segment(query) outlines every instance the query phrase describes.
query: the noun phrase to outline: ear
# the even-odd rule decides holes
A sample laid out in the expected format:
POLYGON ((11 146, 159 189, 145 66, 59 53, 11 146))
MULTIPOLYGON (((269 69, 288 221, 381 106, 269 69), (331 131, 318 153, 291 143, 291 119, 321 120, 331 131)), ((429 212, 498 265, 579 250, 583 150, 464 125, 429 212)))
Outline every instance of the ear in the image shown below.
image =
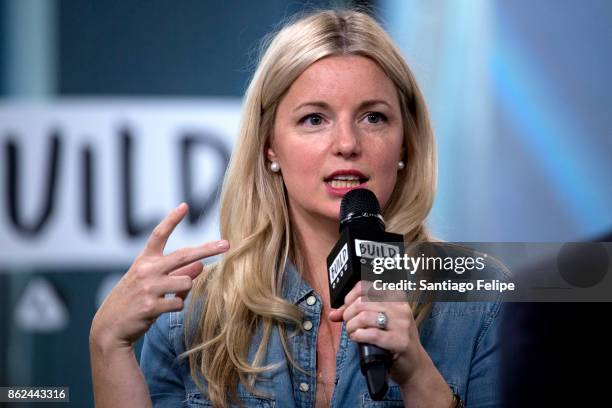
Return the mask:
POLYGON ((271 145, 269 141, 266 145, 265 151, 266 157, 269 161, 278 161, 278 159, 273 147, 271 145))

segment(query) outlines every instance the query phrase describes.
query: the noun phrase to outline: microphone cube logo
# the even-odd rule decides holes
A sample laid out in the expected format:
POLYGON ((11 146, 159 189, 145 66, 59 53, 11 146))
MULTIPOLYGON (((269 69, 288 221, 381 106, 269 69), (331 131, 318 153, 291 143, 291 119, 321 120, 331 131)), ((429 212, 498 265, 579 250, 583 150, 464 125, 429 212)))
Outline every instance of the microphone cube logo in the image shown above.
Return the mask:
POLYGON ((364 258, 372 259, 381 258, 392 258, 399 254, 400 252, 399 248, 395 245, 371 241, 365 240, 355 239, 355 252, 357 256, 364 258))
POLYGON ((342 277, 347 268, 349 255, 348 252, 348 245, 349 244, 345 243, 335 258, 328 270, 329 274, 329 280, 332 285, 332 289, 335 289, 336 285, 336 281, 338 277, 342 277))

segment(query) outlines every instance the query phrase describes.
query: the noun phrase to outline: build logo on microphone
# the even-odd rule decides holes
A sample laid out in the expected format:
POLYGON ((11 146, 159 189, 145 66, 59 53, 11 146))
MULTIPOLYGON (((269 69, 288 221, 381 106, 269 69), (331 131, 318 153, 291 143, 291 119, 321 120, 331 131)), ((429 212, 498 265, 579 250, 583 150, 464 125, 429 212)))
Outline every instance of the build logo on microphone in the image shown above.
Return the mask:
POLYGON ((400 253, 399 248, 395 245, 371 241, 355 239, 355 252, 357 256, 370 259, 381 258, 394 257, 400 253))
POLYGON ((335 289, 336 285, 337 278, 342 277, 347 268, 348 264, 348 247, 347 243, 345 243, 335 258, 328 270, 330 282, 332 283, 332 288, 335 289))

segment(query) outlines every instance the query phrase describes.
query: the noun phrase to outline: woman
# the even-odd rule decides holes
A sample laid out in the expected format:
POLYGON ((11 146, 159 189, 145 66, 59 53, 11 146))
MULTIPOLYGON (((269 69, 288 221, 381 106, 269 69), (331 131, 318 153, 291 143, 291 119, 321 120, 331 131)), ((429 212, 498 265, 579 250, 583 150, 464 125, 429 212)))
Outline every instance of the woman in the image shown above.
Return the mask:
POLYGON ((90 337, 95 397, 98 406, 148 406, 153 399, 155 406, 228 406, 232 404, 285 407, 300 406, 402 406, 453 407, 465 400, 471 407, 496 405, 496 345, 498 303, 421 305, 404 302, 363 302, 361 283, 351 290, 341 310, 330 309, 325 259, 338 237, 338 216, 341 197, 353 187, 366 187, 375 193, 382 207, 388 231, 404 234, 406 241, 429 241, 424 223, 434 198, 436 166, 434 142, 425 103, 413 76, 391 39, 372 18, 358 11, 319 11, 287 24, 268 44, 248 89, 240 134, 224 183, 221 204, 221 236, 226 239, 163 256, 165 241, 188 210, 184 204, 175 209, 153 232, 145 248, 99 310, 93 322, 90 337), (357 343, 372 343, 393 353, 389 390, 382 402, 371 402, 359 365, 357 343), (147 331, 139 369, 131 346, 147 331), (225 253, 196 280, 202 269, 199 259, 225 253), (385 329, 376 325, 379 313, 384 311, 389 321, 385 329))

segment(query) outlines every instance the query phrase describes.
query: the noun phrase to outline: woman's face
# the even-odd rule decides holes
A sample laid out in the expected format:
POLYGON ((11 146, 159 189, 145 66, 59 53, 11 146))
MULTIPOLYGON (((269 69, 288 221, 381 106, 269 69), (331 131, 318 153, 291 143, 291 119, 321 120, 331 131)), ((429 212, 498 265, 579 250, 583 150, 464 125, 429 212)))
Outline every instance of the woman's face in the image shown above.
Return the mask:
POLYGON ((374 192, 383 208, 394 188, 397 179, 398 163, 402 156, 403 132, 401 112, 396 88, 378 65, 370 59, 362 56, 331 56, 317 61, 304 71, 293 83, 278 105, 274 125, 273 133, 267 152, 267 159, 280 163, 281 173, 288 192, 289 205, 294 216, 296 211, 309 216, 322 216, 338 220, 341 197, 353 188, 367 188, 374 192))

